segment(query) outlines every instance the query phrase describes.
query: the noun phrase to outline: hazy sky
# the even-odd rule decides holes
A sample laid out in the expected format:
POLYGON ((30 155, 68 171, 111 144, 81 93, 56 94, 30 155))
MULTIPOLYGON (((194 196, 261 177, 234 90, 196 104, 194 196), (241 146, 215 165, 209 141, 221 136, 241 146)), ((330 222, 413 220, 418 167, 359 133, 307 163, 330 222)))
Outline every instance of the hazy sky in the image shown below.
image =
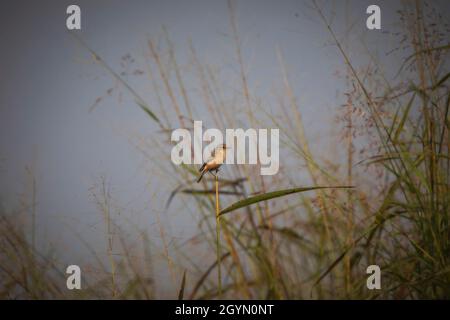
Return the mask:
MULTIPOLYGON (((187 40, 191 39, 200 57, 210 63, 232 71, 236 69, 226 1, 3 1, 0 13, 0 37, 2 41, 0 57, 0 197, 2 205, 9 210, 15 208, 26 181, 25 166, 32 165, 36 173, 38 201, 38 240, 43 243, 49 241, 76 251, 80 248, 72 243, 76 239, 66 230, 67 225, 86 235, 86 239, 95 243, 104 236, 97 235, 95 227, 101 222, 101 216, 89 195, 89 188, 104 174, 112 186, 117 201, 133 222, 151 230, 154 217, 150 211, 160 209, 165 199, 149 199, 149 193, 164 194, 159 185, 144 170, 156 170, 129 141, 129 134, 151 135, 158 129, 138 107, 124 89, 122 99, 108 97, 89 112, 96 99, 116 84, 104 70, 93 63, 88 54, 68 34, 65 25, 67 5, 77 3, 82 10, 82 30, 77 33, 116 70, 121 71, 121 57, 129 53, 136 60, 133 69, 139 68, 145 71, 144 53, 148 52, 146 41, 149 36, 158 39, 163 25, 167 27, 181 65, 189 63, 187 40)), ((243 40, 243 56, 249 67, 250 86, 256 92, 269 96, 273 83, 281 78, 276 53, 277 47, 282 51, 297 95, 302 106, 307 132, 313 137, 325 136, 330 133, 327 127, 334 112, 343 101, 335 95, 342 86, 332 74, 343 66, 342 59, 330 41, 329 35, 308 1, 238 1, 236 8, 240 34, 243 40)), ((382 30, 388 30, 397 22, 394 8, 400 4, 394 1, 351 1, 348 7, 352 25, 350 40, 356 43, 363 37, 369 47, 387 62, 386 51, 397 39, 379 31, 368 31, 365 27, 367 5, 377 2, 382 7, 382 30)), ((345 1, 321 2, 327 15, 334 10, 333 24, 341 35, 345 20, 345 1)), ((139 94, 151 104, 155 102, 148 76, 142 75, 127 78, 139 94)), ((174 226, 176 236, 184 237, 188 235, 189 218, 174 226)), ((357 63, 360 47, 356 44, 352 56, 357 63)), ((202 104, 202 100, 191 92, 193 104, 202 104)), ((445 0, 436 4, 446 11, 445 0)))

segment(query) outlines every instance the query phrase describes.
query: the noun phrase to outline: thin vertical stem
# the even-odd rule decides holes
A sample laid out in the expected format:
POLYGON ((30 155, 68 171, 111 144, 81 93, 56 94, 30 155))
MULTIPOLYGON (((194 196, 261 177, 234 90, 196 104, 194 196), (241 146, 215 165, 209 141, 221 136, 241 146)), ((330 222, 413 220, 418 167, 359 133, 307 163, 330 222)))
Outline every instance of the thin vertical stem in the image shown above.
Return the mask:
POLYGON ((221 275, 221 265, 220 261, 221 259, 220 240, 220 215, 219 194, 219 180, 217 174, 215 177, 216 203, 216 244, 217 252, 218 274, 218 285, 219 297, 220 299, 222 294, 221 275))

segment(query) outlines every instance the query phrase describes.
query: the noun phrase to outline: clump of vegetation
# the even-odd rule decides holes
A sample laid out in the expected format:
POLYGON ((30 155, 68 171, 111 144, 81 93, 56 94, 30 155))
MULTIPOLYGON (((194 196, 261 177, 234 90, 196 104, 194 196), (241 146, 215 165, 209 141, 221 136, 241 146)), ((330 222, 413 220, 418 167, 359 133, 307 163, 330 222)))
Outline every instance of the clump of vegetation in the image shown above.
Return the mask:
MULTIPOLYGON (((90 48, 91 55, 135 98, 137 104, 158 127, 159 137, 152 142, 151 148, 166 156, 162 159, 152 159, 174 188, 167 202, 166 214, 171 214, 173 198, 183 198, 200 219, 198 236, 179 246, 175 259, 169 252, 162 226, 163 253, 176 288, 172 298, 197 299, 223 298, 284 299, 361 299, 450 298, 450 191, 449 70, 446 58, 450 49, 445 22, 430 5, 418 2, 407 4, 398 14, 402 23, 399 42, 405 56, 394 79, 387 78, 382 71, 383 67, 369 52, 370 63, 364 68, 356 68, 319 5, 313 2, 315 11, 330 35, 345 65, 344 78, 347 84, 346 99, 337 116, 341 134, 339 143, 346 149, 345 161, 336 163, 333 158, 324 160, 313 153, 305 133, 300 106, 295 96, 280 51, 278 55, 283 77, 277 115, 272 113, 250 89, 233 4, 229 2, 231 31, 239 74, 239 95, 227 93, 215 69, 200 60, 193 43, 189 43, 192 64, 190 68, 197 74, 204 106, 194 107, 168 33, 164 30, 165 45, 163 49, 148 39, 148 66, 158 107, 150 107, 130 85, 90 48), (258 166, 232 166, 219 180, 203 178, 200 189, 195 182, 198 168, 186 165, 174 167, 170 164, 170 129, 177 127, 191 129, 193 119, 199 119, 205 107, 216 128, 231 128, 243 123, 254 126, 279 128, 285 166, 278 175, 271 177, 260 176, 258 166), (209 268, 201 268, 183 249, 186 244, 205 247, 211 251, 209 268), (383 273, 381 290, 368 290, 366 286, 366 266, 378 264, 383 273), (304 168, 309 184, 299 186, 298 167, 304 168), (321 188, 328 186, 354 186, 354 188, 321 188)), ((2 211, 0 223, 0 297, 9 298, 159 298, 151 278, 138 268, 122 238, 119 256, 113 254, 112 237, 120 239, 120 230, 111 217, 107 189, 103 183, 94 198, 103 214, 108 231, 110 266, 101 266, 104 277, 94 282, 81 294, 69 294, 56 285, 55 278, 63 277, 54 261, 35 252, 24 230, 2 211)), ((148 256, 148 251, 143 249, 142 256, 148 256)))

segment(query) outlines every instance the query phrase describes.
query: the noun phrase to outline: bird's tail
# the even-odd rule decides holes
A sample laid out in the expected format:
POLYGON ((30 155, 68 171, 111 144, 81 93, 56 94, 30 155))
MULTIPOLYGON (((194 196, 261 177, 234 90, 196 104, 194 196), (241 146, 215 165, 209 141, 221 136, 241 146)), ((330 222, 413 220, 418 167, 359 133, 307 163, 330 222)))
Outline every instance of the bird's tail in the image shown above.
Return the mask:
POLYGON ((208 171, 204 170, 201 172, 201 174, 199 178, 198 177, 197 183, 199 183, 203 177, 203 175, 208 171))
POLYGON ((201 167, 200 166, 199 172, 202 172, 206 165, 206 162, 204 162, 201 167))

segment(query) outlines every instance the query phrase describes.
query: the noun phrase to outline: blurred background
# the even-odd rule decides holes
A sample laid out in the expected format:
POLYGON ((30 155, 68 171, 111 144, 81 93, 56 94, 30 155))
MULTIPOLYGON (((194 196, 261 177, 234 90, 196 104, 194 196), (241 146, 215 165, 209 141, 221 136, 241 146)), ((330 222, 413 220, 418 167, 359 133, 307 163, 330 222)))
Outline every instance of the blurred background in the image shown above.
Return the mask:
POLYGON ((448 50, 450 7, 446 1, 380 1, 382 30, 368 30, 366 25, 368 1, 96 1, 76 1, 81 9, 81 30, 69 32, 66 27, 68 1, 6 1, 0 13, 0 32, 3 42, 0 58, 0 207, 2 217, 0 298, 177 298, 182 291, 185 298, 249 298, 294 299, 325 298, 449 298, 448 159, 448 50), (312 190, 240 208, 216 220, 213 179, 196 184, 196 166, 174 166, 170 161, 170 131, 180 127, 192 129, 193 120, 202 120, 205 128, 280 128, 280 172, 274 176, 260 177, 258 165, 227 166, 220 171, 220 208, 225 208, 236 201, 273 191, 297 187, 349 186, 353 189, 312 190), (366 289, 366 266, 378 263, 383 271, 383 290, 373 291, 366 289), (83 291, 70 291, 65 288, 66 266, 73 264, 81 266, 83 291), (216 244, 216 222, 221 232, 216 244))

